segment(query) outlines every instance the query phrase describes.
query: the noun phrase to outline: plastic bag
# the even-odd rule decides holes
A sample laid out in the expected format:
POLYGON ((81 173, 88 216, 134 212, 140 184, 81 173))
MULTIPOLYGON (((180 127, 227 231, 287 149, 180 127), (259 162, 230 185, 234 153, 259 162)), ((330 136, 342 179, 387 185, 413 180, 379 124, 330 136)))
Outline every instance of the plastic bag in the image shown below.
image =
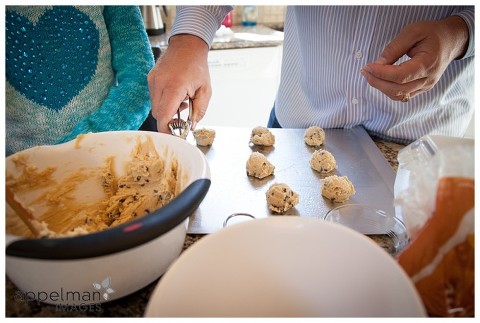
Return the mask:
POLYGON ((398 257, 399 263, 412 279, 430 316, 446 317, 459 316, 474 316, 474 140, 435 136, 425 136, 403 149, 398 155, 399 167, 395 184, 395 203, 396 215, 403 219, 410 237, 410 243, 398 257))

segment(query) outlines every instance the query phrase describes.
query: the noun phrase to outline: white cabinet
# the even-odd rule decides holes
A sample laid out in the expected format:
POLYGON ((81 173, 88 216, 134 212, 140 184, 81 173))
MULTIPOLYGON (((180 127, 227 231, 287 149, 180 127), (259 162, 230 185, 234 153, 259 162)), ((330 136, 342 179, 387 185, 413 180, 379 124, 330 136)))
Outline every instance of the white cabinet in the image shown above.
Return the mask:
POLYGON ((280 73, 282 54, 282 45, 273 47, 263 47, 219 50, 210 50, 208 60, 213 93, 206 115, 199 123, 199 127, 206 126, 223 126, 244 127, 267 126, 269 114, 274 102, 280 78, 280 73))

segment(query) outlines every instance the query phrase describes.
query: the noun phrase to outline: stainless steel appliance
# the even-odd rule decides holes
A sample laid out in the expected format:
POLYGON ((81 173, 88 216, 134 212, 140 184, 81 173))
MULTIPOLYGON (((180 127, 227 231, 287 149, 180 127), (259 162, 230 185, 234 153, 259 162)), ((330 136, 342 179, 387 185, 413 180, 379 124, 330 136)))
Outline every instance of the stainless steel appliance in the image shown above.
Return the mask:
POLYGON ((143 18, 144 24, 146 31, 149 36, 154 35, 162 35, 165 31, 165 25, 162 18, 162 11, 167 16, 166 6, 154 5, 150 5, 146 6, 140 6, 141 13, 143 18))

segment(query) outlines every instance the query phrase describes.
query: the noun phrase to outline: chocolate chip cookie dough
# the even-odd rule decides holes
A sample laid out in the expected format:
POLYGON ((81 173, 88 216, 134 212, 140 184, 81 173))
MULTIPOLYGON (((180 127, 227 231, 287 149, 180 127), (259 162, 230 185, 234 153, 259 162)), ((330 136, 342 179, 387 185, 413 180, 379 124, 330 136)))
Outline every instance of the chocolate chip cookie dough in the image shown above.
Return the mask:
POLYGON ((304 140, 307 145, 312 146, 318 146, 323 145, 323 144, 325 140, 325 133, 323 129, 317 126, 313 126, 306 129, 304 135, 304 140))
POLYGON ((275 137, 271 131, 267 128, 266 127, 258 126, 253 129, 251 133, 250 142, 254 144, 254 145, 265 146, 273 146, 275 143, 275 137))
POLYGON ((195 139, 198 146, 210 146, 213 144, 215 137, 215 130, 211 129, 203 128, 201 129, 195 130, 193 131, 193 135, 195 139))
POLYGON ((299 195, 292 190, 287 184, 281 183, 276 183, 271 186, 266 193, 267 202, 269 209, 277 213, 282 214, 284 213, 299 203, 299 195))
MULTIPOLYGON (((80 168, 58 183, 53 175, 56 168, 48 168, 40 172, 33 165, 29 165, 28 159, 20 154, 15 162, 22 174, 16 178, 7 174, 7 184, 16 194, 31 190, 43 188, 40 195, 24 207, 42 210, 41 214, 36 214, 38 223, 34 223, 45 237, 58 237, 84 234, 104 230, 110 227, 116 226, 152 212, 166 204, 176 196, 180 190, 177 180, 181 175, 181 171, 178 166, 178 161, 174 158, 168 163, 158 154, 153 143, 149 137, 144 143, 137 138, 137 142, 131 154, 131 160, 125 164, 125 174, 119 177, 115 172, 115 157, 111 156, 105 159, 104 165, 96 168, 80 168), (76 189, 87 181, 95 181, 103 195, 100 200, 91 203, 84 201, 80 202, 76 197, 76 189)), ((7 212, 6 223, 7 233, 27 237, 31 236, 30 232, 20 219, 12 212, 7 212)))
POLYGON ((247 161, 246 166, 247 175, 255 177, 261 179, 273 174, 275 167, 273 164, 271 164, 263 154, 259 152, 253 152, 247 161))
POLYGON ((329 173, 336 169, 337 165, 336 166, 336 161, 334 157, 329 151, 322 149, 321 150, 317 150, 313 153, 311 158, 310 161, 311 168, 323 174, 329 173))
POLYGON ((351 181, 349 180, 347 176, 341 176, 333 175, 325 178, 321 180, 322 184, 321 191, 323 196, 335 202, 342 203, 349 199, 350 196, 355 194, 355 190, 353 185, 351 181))

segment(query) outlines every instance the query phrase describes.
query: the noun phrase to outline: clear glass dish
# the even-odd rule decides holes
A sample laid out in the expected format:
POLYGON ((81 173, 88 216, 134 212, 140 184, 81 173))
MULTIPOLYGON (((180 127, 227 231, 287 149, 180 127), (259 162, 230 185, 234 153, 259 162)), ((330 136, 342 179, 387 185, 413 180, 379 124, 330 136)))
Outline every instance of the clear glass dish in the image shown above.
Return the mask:
POLYGON ((359 204, 346 204, 337 207, 327 212, 324 218, 324 220, 341 224, 350 228, 367 236, 376 242, 381 247, 394 257, 401 252, 408 243, 408 237, 406 228, 403 222, 396 217, 372 206, 359 204))

